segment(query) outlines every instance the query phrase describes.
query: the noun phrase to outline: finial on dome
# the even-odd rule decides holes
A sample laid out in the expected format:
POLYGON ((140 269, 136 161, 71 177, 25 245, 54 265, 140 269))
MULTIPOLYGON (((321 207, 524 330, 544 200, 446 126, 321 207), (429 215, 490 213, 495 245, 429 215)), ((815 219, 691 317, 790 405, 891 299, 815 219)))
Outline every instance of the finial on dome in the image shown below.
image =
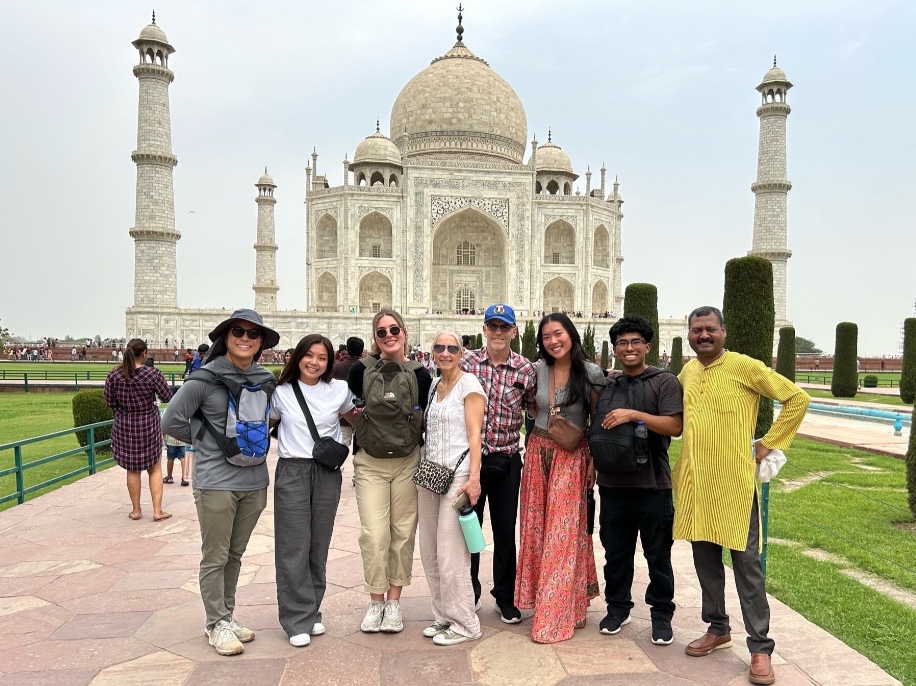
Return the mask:
POLYGON ((376 133, 380 133, 380 121, 377 117, 376 124, 376 133))
POLYGON ((264 171, 265 175, 266 174, 268 173, 267 168, 267 166, 265 166, 264 171))
POLYGON ((462 24, 462 13, 464 9, 462 4, 460 2, 457 8, 458 12, 458 26, 456 27, 457 39, 458 42, 462 42, 462 35, 464 31, 462 24))
POLYGON ((552 132, 550 128, 548 130, 548 142, 552 142, 552 132))
POLYGON ((152 13, 152 25, 156 25, 155 12, 155 10, 153 10, 152 13))
POLYGON ((774 53, 773 67, 776 67, 777 65, 777 61, 776 56, 774 53))

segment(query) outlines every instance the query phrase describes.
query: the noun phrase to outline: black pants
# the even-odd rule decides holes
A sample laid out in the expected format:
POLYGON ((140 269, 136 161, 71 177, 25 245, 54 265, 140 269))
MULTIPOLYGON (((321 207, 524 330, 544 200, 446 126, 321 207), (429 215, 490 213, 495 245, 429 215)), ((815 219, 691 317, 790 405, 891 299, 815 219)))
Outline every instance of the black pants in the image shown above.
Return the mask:
MULTIPOLYGON (((770 613, 759 551, 759 521, 757 497, 755 493, 750 516, 748 539, 744 550, 730 550, 735 581, 747 637, 747 646, 750 652, 772 654, 776 643, 768 637, 770 613)), ((725 573, 722 558, 723 546, 705 541, 694 541, 692 545, 695 567, 702 591, 702 620, 709 624, 709 632, 718 635, 730 634, 729 618, 725 606, 725 573)))
POLYGON ((605 551, 604 575, 606 584, 605 597, 609 613, 625 617, 634 606, 631 596, 637 533, 642 543, 643 553, 648 563, 649 583, 644 597, 653 618, 670 619, 674 612, 674 577, 671 561, 671 550, 673 542, 673 519, 674 513, 671 489, 610 488, 601 486, 600 491, 600 539, 605 551))
MULTIPOLYGON (((522 466, 520 454, 516 452, 511 455, 486 455, 482 457, 481 478, 481 494, 475 508, 479 521, 483 523, 485 506, 489 501, 489 507, 494 549, 493 558, 493 589, 491 593, 498 602, 514 605, 514 598, 516 571, 516 554, 515 531, 517 518, 522 466), (494 461, 508 457, 508 468, 504 474, 488 469, 488 460, 494 461)), ((479 598, 481 591, 479 576, 480 554, 473 554, 471 560, 471 577, 475 598, 479 598)))

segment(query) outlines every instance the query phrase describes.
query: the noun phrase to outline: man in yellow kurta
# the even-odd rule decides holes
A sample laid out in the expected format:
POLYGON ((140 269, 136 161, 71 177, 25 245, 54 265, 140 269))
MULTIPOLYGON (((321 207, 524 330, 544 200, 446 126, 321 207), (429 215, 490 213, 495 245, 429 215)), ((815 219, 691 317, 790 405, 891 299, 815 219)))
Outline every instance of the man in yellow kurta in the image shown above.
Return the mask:
POLYGON ((678 377, 684 389, 684 422, 682 451, 672 476, 676 504, 674 538, 692 541, 694 561, 702 592, 702 618, 709 626, 706 635, 687 645, 686 654, 699 657, 731 645, 729 618, 725 610, 722 548, 729 548, 752 662, 748 679, 755 684, 773 684, 775 679, 770 657, 776 644, 769 637, 769 609, 760 561, 759 512, 756 486, 756 464, 775 448, 787 450, 805 414, 809 399, 803 390, 755 359, 724 349, 726 333, 721 312, 714 307, 700 307, 688 316, 688 341, 698 358, 687 363, 678 377), (754 456, 750 450, 761 396, 781 401, 783 410, 766 435, 757 441, 754 456))

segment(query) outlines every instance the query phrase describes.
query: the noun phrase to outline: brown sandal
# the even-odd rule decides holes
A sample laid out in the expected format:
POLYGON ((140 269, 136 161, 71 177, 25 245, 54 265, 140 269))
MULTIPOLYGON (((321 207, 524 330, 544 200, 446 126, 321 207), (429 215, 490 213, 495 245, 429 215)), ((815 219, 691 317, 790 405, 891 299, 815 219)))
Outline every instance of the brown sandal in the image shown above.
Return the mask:
POLYGON ((170 484, 174 483, 174 481, 172 476, 167 476, 163 478, 163 483, 166 484, 170 484))

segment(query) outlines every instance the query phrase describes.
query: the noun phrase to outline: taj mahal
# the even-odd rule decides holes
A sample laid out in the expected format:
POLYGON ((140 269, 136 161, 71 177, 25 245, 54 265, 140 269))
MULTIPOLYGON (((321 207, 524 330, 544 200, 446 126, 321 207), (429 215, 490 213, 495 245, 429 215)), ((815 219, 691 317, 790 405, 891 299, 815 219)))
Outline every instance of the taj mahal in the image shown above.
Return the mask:
MULTIPOLYGON (((317 152, 313 152, 305 168, 306 309, 278 311, 274 211, 277 185, 265 169, 255 184, 256 221, 253 307, 281 334, 280 348, 292 347, 305 333, 322 332, 337 345, 353 334, 369 340, 371 317, 382 307, 392 307, 404 314, 412 343, 426 346, 439 329, 478 332, 481 318, 466 316, 499 301, 512 304, 520 320, 537 319, 543 313, 562 310, 581 316, 580 331, 591 321, 600 332, 611 324, 605 317, 622 315, 621 263, 622 200, 617 179, 608 184, 603 166, 594 182, 591 170, 585 172, 584 194, 572 186, 580 177, 570 159, 549 133, 545 143, 530 139, 525 108, 513 88, 463 42, 462 15, 458 13, 457 42, 407 82, 394 102, 386 136, 380 124, 357 145, 352 159, 342 161, 342 185, 332 186, 327 173, 319 173, 317 152)), ((175 76, 168 63, 175 50, 154 18, 132 43, 140 58, 132 70, 139 83, 137 149, 131 154, 137 170, 135 226, 129 231, 135 245, 134 303, 126 310, 126 334, 162 347, 166 340, 194 348, 226 315, 225 309, 197 309, 179 306, 177 290, 177 243, 181 236, 175 225, 173 170, 178 161, 171 149, 169 87, 175 76)), ((786 177, 786 93, 792 85, 774 62, 759 86, 760 139, 752 250, 773 262, 777 327, 786 325, 787 193, 792 188, 786 177)), ((660 320, 658 350, 670 349, 672 337, 686 335, 686 319, 660 320)), ((229 310, 253 303, 226 303, 229 310)))

